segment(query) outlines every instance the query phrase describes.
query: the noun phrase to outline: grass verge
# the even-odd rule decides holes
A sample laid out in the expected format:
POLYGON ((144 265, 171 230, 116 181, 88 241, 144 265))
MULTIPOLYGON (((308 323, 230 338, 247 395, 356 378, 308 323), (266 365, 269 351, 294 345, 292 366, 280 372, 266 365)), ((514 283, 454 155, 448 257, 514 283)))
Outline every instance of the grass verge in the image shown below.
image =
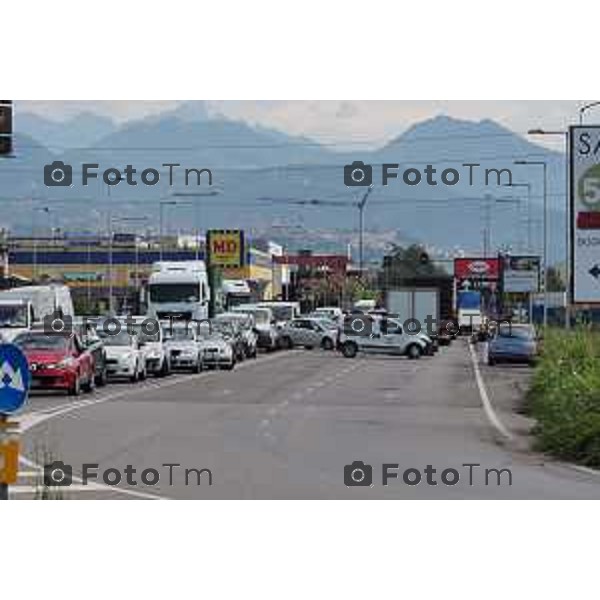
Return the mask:
POLYGON ((543 350, 533 376, 532 384, 527 396, 527 412, 538 421, 534 429, 536 448, 562 459, 594 467, 600 467, 600 333, 581 328, 571 332, 548 330, 543 341, 543 350))

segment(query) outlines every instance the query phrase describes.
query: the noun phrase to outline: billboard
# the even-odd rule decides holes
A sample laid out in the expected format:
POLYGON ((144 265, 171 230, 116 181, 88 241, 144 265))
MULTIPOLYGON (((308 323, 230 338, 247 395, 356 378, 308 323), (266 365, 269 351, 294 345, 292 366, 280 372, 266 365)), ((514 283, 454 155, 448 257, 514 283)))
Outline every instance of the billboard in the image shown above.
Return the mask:
POLYGON ((571 247, 571 298, 574 303, 600 303, 600 126, 571 126, 569 130, 570 167, 571 247))
POLYGON ((499 279, 500 266, 498 258, 456 258, 454 261, 454 275, 457 280, 472 279, 478 279, 488 281, 495 281, 499 279))
POLYGON ((245 255, 244 231, 240 230, 209 230, 207 233, 207 243, 208 261, 210 266, 233 268, 243 267, 246 264, 245 255))
POLYGON ((502 257, 503 290, 507 292, 534 293, 539 291, 540 273, 540 258, 536 256, 507 256, 502 257))

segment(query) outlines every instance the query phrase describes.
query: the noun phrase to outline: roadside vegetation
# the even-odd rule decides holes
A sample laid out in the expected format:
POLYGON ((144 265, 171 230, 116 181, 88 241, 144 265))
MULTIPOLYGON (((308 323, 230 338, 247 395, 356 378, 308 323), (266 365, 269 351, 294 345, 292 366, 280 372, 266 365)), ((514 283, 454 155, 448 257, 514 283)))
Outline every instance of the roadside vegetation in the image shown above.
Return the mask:
POLYGON ((542 352, 534 373, 527 400, 527 412, 537 420, 534 432, 538 449, 563 459, 594 467, 600 467, 600 334, 587 328, 578 328, 571 332, 549 329, 545 334, 542 352))

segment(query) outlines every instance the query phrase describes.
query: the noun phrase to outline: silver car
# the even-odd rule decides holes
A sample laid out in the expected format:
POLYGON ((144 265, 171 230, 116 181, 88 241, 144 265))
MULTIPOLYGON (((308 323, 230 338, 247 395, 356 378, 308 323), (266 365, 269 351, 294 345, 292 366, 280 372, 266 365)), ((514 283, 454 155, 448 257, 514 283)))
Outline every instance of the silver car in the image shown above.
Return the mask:
POLYGON ((167 331, 164 346, 170 358, 171 369, 185 369, 190 370, 195 373, 200 373, 204 367, 202 349, 196 331, 194 327, 183 326, 181 327, 175 327, 167 331))
POLYGON ((338 330, 330 321, 323 319, 306 317, 295 319, 281 328, 280 335, 281 345, 285 348, 292 348, 295 346, 302 346, 308 349, 319 347, 325 350, 333 350, 336 346, 338 334, 338 330))

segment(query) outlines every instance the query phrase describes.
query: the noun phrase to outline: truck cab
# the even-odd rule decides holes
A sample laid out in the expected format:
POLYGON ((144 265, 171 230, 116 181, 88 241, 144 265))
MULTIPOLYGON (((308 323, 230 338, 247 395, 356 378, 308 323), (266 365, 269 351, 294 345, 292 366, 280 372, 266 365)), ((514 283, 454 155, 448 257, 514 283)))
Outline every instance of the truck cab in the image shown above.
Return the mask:
POLYGON ((167 319, 174 317, 189 320, 204 320, 208 318, 208 312, 210 293, 207 270, 204 261, 181 261, 177 262, 155 262, 148 283, 148 314, 160 319, 167 319))

